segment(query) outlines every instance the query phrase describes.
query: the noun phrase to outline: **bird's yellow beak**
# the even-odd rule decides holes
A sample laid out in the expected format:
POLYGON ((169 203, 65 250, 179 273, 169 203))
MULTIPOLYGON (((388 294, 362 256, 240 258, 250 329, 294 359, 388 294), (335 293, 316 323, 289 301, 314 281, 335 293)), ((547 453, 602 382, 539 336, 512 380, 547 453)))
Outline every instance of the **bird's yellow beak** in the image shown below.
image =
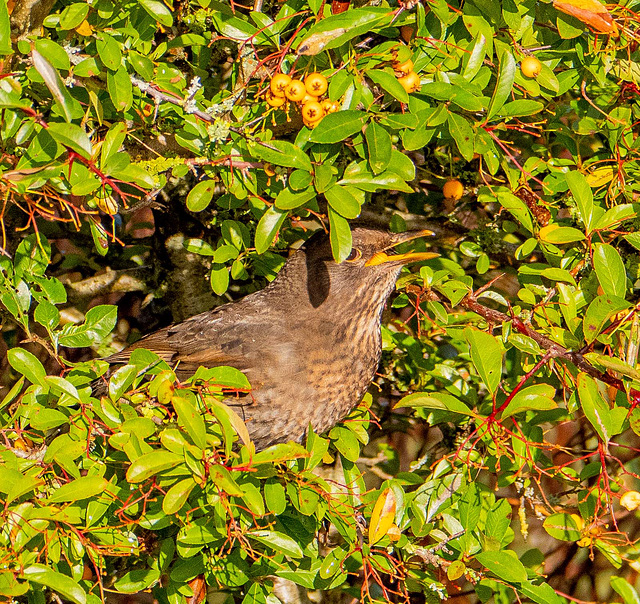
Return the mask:
POLYGON ((436 234, 429 230, 423 230, 404 233, 399 235, 397 241, 391 246, 385 250, 375 253, 365 264, 365 266, 374 266, 389 262, 400 262, 404 264, 432 259, 440 255, 436 253, 426 252, 410 252, 402 254, 388 254, 386 251, 402 243, 426 236, 432 236, 436 234))

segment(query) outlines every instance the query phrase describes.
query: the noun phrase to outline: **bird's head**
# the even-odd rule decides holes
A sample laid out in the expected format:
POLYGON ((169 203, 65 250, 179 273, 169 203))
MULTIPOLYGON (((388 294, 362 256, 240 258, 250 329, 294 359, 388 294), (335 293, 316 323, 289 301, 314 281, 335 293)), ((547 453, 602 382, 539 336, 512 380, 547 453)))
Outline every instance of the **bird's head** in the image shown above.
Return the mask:
POLYGON ((387 231, 360 227, 355 227, 352 232, 352 250, 344 262, 337 263, 333 258, 329 236, 321 233, 314 235, 304 246, 308 293, 311 304, 316 307, 322 304, 330 297, 336 296, 345 302, 365 296, 383 303, 391 292, 401 269, 404 265, 437 257, 438 254, 430 252, 412 252, 398 253, 395 248, 399 245, 422 237, 434 235, 431 231, 424 230, 401 233, 392 233, 387 231))

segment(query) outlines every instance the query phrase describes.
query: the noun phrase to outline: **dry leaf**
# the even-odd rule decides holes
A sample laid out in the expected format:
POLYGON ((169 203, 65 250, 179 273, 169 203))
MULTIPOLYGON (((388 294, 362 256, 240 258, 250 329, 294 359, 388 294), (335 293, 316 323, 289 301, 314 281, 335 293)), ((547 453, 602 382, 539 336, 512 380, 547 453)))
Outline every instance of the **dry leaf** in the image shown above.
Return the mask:
POLYGON ((396 510, 396 502, 394 493, 391 488, 386 488, 379 496, 374 506, 369 527, 369 542, 372 546, 385 536, 394 523, 396 510))
POLYGON ((593 32, 597 33, 614 35, 618 35, 618 28, 607 8, 597 0, 553 0, 553 5, 557 10, 574 17, 586 24, 593 32))

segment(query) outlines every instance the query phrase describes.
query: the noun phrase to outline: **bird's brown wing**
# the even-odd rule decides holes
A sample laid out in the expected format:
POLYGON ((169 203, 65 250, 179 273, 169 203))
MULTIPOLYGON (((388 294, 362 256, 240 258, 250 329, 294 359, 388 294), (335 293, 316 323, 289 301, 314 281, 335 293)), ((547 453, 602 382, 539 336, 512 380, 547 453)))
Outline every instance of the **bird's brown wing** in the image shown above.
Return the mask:
POLYGON ((146 336, 124 350, 105 359, 110 363, 116 364, 126 363, 134 349, 143 348, 153 351, 162 359, 172 365, 176 365, 180 377, 185 377, 195 372, 200 366, 209 367, 228 365, 243 371, 255 366, 255 358, 262 343, 260 338, 256 337, 264 326, 264 321, 258 313, 242 307, 242 302, 222 306, 216 309, 195 316, 182 323, 167 327, 146 336))

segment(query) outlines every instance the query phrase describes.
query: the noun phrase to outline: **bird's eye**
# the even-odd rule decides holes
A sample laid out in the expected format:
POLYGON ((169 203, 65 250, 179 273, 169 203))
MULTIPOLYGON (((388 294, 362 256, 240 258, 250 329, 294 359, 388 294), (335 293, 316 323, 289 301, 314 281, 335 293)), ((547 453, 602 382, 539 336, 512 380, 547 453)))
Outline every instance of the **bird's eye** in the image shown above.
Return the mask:
POLYGON ((347 261, 351 262, 356 261, 360 259, 362 255, 362 253, 360 249, 353 247, 349 255, 346 259, 347 261))

